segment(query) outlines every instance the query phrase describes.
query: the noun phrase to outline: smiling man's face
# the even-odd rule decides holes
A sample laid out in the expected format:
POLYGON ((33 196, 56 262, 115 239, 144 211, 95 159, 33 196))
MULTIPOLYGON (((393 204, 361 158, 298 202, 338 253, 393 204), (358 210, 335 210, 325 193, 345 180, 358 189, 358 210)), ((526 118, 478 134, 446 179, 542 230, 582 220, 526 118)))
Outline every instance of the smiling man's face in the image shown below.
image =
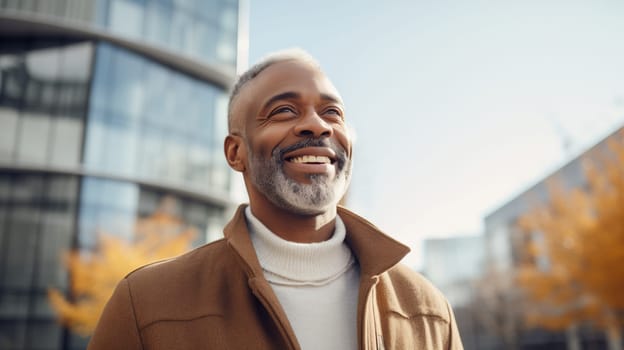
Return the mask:
POLYGON ((244 129, 239 132, 243 140, 241 147, 245 147, 245 169, 243 173, 251 195, 261 195, 280 208, 297 214, 310 215, 320 214, 335 206, 348 188, 351 168, 351 141, 345 125, 343 104, 339 94, 329 80, 319 69, 308 63, 291 60, 272 64, 242 88, 234 104, 234 110, 237 118, 244 118, 243 123, 238 123, 244 129))

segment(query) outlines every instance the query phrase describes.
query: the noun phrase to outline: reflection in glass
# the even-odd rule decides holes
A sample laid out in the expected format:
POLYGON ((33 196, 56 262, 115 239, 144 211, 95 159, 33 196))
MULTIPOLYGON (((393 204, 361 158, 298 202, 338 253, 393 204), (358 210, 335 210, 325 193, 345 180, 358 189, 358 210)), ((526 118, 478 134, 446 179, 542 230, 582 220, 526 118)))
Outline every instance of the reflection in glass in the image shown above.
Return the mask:
POLYGON ((137 126, 136 122, 129 120, 123 118, 124 114, 112 114, 104 119, 105 123, 103 128, 107 131, 104 137, 106 141, 106 147, 103 151, 103 158, 101 158, 100 166, 107 171, 117 174, 127 175, 131 175, 135 174, 136 159, 137 153, 136 148, 138 141, 137 126))
MULTIPOLYGON (((222 138, 226 131, 226 112, 220 104, 228 98, 223 89, 105 42, 80 41, 50 37, 45 39, 3 37, 0 41, 0 162, 4 165, 26 165, 54 171, 69 169, 98 172, 98 176, 135 179, 180 187, 201 193, 226 193, 230 181, 223 178, 222 138)), ((89 176, 61 175, 36 171, 6 170, 0 173, 0 349, 85 348, 87 339, 65 332, 58 324, 47 300, 47 288, 54 287, 67 292, 70 278, 63 264, 63 253, 74 247, 87 250, 96 248, 98 232, 104 231, 129 239, 133 238, 135 219, 151 214, 164 197, 169 196, 177 203, 177 215, 203 232, 211 231, 213 240, 219 235, 224 208, 196 198, 143 184, 89 176)), ((222 12, 237 8, 221 1, 175 0, 33 0, 29 1, 0 1, 0 10, 12 6, 16 9, 87 21, 97 18, 97 24, 109 28, 125 37, 142 38, 152 43, 168 47, 177 46, 180 52, 208 62, 234 67, 236 57, 217 47, 221 45, 236 47, 236 16, 222 18, 222 12)), ((199 235, 195 244, 202 244, 207 236, 199 235)))
POLYGON ((232 61, 236 59, 236 55, 237 49, 234 39, 234 34, 227 32, 221 32, 219 38, 218 43, 216 49, 216 54, 219 59, 223 61, 232 61))
POLYGON ((192 54, 200 60, 209 60, 213 57, 218 57, 216 48, 216 44, 218 41, 218 26, 208 23, 202 18, 197 18, 193 23, 193 29, 196 34, 197 41, 192 54))
MULTIPOLYGON (((51 348, 58 348, 63 330, 56 321, 47 299, 47 289, 52 287, 67 291, 69 280, 61 255, 74 246, 74 239, 82 250, 96 248, 98 233, 102 231, 128 239, 133 239, 136 219, 152 214, 165 197, 176 203, 175 212, 182 220, 198 228, 200 233, 222 225, 223 209, 192 198, 132 183, 89 177, 80 179, 76 176, 20 173, 1 173, 0 176, 0 272, 0 320, 10 320, 10 323, 0 321, 0 337, 4 348, 33 348, 37 345, 47 344, 51 348), (73 226, 77 217, 78 230, 73 226), (79 184, 82 190, 78 193, 79 184)), ((206 235, 199 235, 194 245, 205 243, 206 235)), ((85 339, 70 335, 71 340, 84 345, 85 339)))
POLYGON ((132 38, 141 38, 142 34, 143 20, 143 1, 139 0, 110 0, 109 17, 109 22, 111 30, 132 38))
POLYGON ((0 1, 0 9, 7 8, 28 12, 42 13, 46 15, 77 20, 88 26, 98 26, 124 37, 137 40, 144 40, 152 44, 167 48, 209 63, 215 63, 228 68, 233 72, 236 65, 236 57, 230 49, 237 47, 238 16, 238 0, 101 0, 79 1, 53 0, 32 0, 30 1, 0 1))
POLYGON ((18 134, 17 155, 17 160, 29 163, 45 163, 47 152, 47 148, 51 121, 49 115, 44 114, 23 112, 21 117, 20 130, 18 134))
POLYGON ((89 121, 85 136, 87 141, 85 147, 84 164, 86 168, 92 168, 97 169, 102 161, 106 150, 102 147, 105 145, 105 135, 106 131, 104 117, 99 114, 92 106, 89 117, 89 121))
POLYGON ((58 83, 58 107, 57 114, 62 117, 82 118, 86 104, 87 92, 87 86, 89 82, 91 70, 91 59, 93 52, 93 45, 89 42, 80 42, 82 43, 69 44, 60 48, 61 58, 60 75, 63 81, 58 83))
POLYGON ((35 248, 38 232, 38 222, 39 210, 35 202, 21 205, 14 207, 11 213, 11 220, 7 228, 8 234, 6 238, 7 248, 5 252, 7 261, 5 269, 4 280, 4 286, 8 287, 12 287, 18 290, 28 288, 31 283, 33 271, 33 265, 36 252, 35 248))
POLYGON ((8 39, 0 42, 0 88, 0 138, 0 160, 10 161, 14 160, 30 164, 48 164, 66 166, 75 166, 79 164, 80 150, 82 142, 83 120, 86 103, 92 48, 91 43, 54 40, 8 39))
POLYGON ((79 246, 87 248, 94 248, 97 242, 97 235, 99 230, 124 238, 129 239, 132 237, 132 232, 138 199, 138 189, 137 185, 130 183, 87 177, 82 180, 81 200, 79 230, 79 246))
POLYGON ((16 140, 18 121, 18 115, 15 109, 0 106, 0 125, 3 125, 0 129, 0 161, 4 161, 12 159, 14 156, 14 148, 16 140))
POLYGON ((112 47, 109 44, 101 43, 97 45, 95 62, 93 76, 94 82, 91 87, 91 97, 89 102, 91 110, 108 110, 111 99, 111 95, 113 91, 112 78, 114 66, 113 59, 114 52, 112 47))
POLYGON ((154 176, 163 172, 161 168, 162 162, 159 156, 163 153, 164 141, 166 138, 166 134, 162 129, 148 125, 146 125, 141 131, 141 136, 139 142, 138 153, 137 176, 144 178, 149 178, 154 176))
MULTIPOLYGON (((35 101, 41 99, 49 105, 52 98, 40 95, 52 95, 51 92, 40 91, 45 89, 50 86, 42 83, 56 80, 59 79, 60 55, 60 51, 55 47, 49 47, 50 44, 43 42, 41 43, 37 43, 37 46, 43 46, 43 48, 31 50, 25 55, 25 68, 30 79, 33 82, 34 86, 27 86, 28 91, 35 91, 34 95, 36 96, 35 101)), ((28 103, 31 99, 27 98, 25 102, 28 103)))
POLYGON ((172 8, 169 2, 163 1, 148 1, 146 5, 146 13, 145 38, 146 40, 165 47, 170 42, 169 35, 171 31, 172 13, 172 8))
MULTIPOLYGON (((222 224, 220 220, 224 209, 211 206, 203 202, 139 185, 125 182, 86 177, 82 181, 82 188, 80 204, 79 240, 79 247, 86 249, 92 249, 96 246, 99 232, 103 232, 130 240, 133 239, 133 230, 137 217, 141 217, 151 215, 165 196, 177 203, 176 215, 184 221, 197 227, 201 232, 205 231, 210 219, 218 224, 222 224)), ((204 243, 206 237, 198 237, 196 245, 204 243)))
POLYGON ((78 182, 75 176, 13 173, 0 173, 0 256, 0 320, 9 320, 9 324, 0 321, 0 344, 3 349, 57 348, 63 330, 57 323, 47 303, 47 287, 54 286, 65 291, 68 282, 67 273, 62 262, 62 253, 71 247, 71 240, 75 215, 78 182))
POLYGON ((220 15, 219 11, 222 5, 219 1, 198 1, 195 9, 198 13, 200 18, 209 23, 216 23, 220 15))
POLYGON ((76 118, 59 117, 57 118, 53 127, 53 140, 50 146, 50 162, 56 165, 67 166, 75 165, 79 163, 80 151, 83 127, 81 120, 76 118))
MULTIPOLYGON (((142 113, 144 90, 145 83, 143 79, 145 75, 143 69, 144 64, 144 59, 137 55, 124 50, 114 50, 111 63, 114 68, 110 71, 112 75, 109 82, 110 96, 109 105, 115 113, 122 117, 137 118, 142 113)), ((97 75, 95 79, 100 78, 97 75)))
POLYGON ((221 143, 227 131, 226 110, 222 104, 227 98, 225 92, 207 83, 179 73, 169 68, 109 44, 102 44, 98 47, 89 116, 84 163, 88 169, 129 176, 152 181, 162 181, 174 185, 191 187, 207 191, 214 188, 222 193, 227 192, 229 185, 229 170, 222 168, 221 143))
POLYGON ((184 11, 174 11, 172 21, 170 37, 170 46, 184 52, 194 52, 194 45, 196 42, 195 35, 192 24, 192 17, 184 11))

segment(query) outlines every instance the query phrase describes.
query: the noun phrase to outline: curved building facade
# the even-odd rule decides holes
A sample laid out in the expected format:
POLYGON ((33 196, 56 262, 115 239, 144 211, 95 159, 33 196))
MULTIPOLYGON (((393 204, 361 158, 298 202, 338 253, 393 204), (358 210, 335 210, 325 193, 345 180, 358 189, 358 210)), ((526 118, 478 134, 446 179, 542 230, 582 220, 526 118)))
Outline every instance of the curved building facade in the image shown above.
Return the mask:
POLYGON ((227 92, 239 65, 245 64, 246 22, 240 19, 244 5, 235 0, 0 0, 0 349, 84 349, 87 339, 72 333, 58 324, 47 299, 47 289, 56 288, 67 292, 70 279, 62 260, 63 253, 71 249, 93 250, 100 230, 130 238, 136 218, 151 214, 164 198, 175 199, 177 215, 204 232, 196 244, 217 238, 225 221, 224 214, 231 206, 229 169, 222 155, 222 144, 227 128, 227 92))

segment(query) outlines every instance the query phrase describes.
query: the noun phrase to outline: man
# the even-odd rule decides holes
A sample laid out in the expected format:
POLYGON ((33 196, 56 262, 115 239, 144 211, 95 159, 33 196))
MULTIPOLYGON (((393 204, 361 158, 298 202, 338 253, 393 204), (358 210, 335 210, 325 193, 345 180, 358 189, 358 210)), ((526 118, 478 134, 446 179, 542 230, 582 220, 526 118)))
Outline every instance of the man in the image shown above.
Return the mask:
POLYGON ((451 309, 444 297, 422 277, 399 263, 409 249, 382 233, 370 223, 338 205, 348 186, 351 174, 352 146, 341 97, 315 61, 301 50, 290 50, 270 56, 242 75, 232 92, 229 107, 229 133, 223 146, 229 166, 243 175, 250 202, 240 207, 224 231, 225 238, 168 261, 152 264, 134 271, 121 281, 105 309, 89 345, 90 349, 442 349, 463 349, 451 309))

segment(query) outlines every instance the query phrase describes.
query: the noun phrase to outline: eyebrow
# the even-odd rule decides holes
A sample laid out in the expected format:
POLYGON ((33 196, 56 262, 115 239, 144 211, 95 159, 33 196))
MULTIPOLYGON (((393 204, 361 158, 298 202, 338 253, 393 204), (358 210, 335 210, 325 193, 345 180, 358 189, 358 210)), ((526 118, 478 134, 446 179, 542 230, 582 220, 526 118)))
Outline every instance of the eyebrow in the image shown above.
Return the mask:
POLYGON ((343 103, 341 99, 339 97, 327 94, 322 94, 320 95, 322 100, 330 102, 338 103, 342 105, 343 103))
MULTIPOLYGON (((294 92, 286 92, 278 94, 272 97, 264 104, 263 108, 266 108, 277 101, 284 100, 293 99, 297 99, 301 98, 301 94, 294 92)), ((325 101, 343 104, 342 100, 335 96, 327 94, 320 94, 321 99, 325 101)))

